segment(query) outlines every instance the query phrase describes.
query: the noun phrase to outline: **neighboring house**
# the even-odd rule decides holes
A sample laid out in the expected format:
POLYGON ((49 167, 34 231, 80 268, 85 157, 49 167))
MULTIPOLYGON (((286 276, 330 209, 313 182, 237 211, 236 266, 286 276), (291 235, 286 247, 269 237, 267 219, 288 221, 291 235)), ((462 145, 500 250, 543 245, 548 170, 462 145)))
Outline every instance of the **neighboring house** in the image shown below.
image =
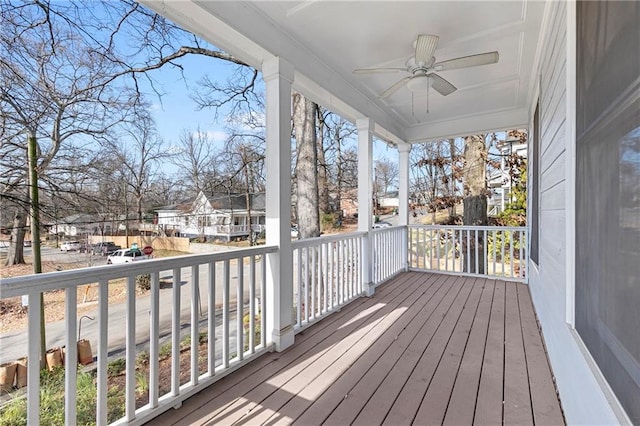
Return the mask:
POLYGON ((399 203, 400 205, 398 193, 399 192, 395 191, 393 192, 389 192, 381 195, 378 199, 378 206, 382 208, 386 207, 389 208, 399 208, 399 203))
POLYGON ((62 234, 73 237, 91 235, 110 235, 115 228, 116 221, 102 219, 96 218, 94 215, 81 213, 72 215, 50 222, 43 224, 49 235, 62 234))
POLYGON ((519 139, 509 139, 502 142, 497 146, 501 161, 499 169, 495 169, 488 177, 487 182, 487 186, 491 193, 487 200, 489 215, 496 215, 504 211, 507 205, 509 204, 512 184, 509 170, 507 166, 506 157, 512 154, 516 154, 521 157, 527 158, 527 144, 520 143, 519 139))
POLYGON ((156 216, 156 229, 160 236, 179 236, 181 227, 184 227, 185 221, 185 217, 188 217, 192 207, 193 201, 190 201, 161 207, 155 210, 156 216))
POLYGON ((209 194, 201 191, 193 202, 163 207, 156 210, 158 230, 167 235, 174 235, 186 237, 202 237, 206 239, 221 239, 230 240, 234 238, 244 238, 249 236, 251 232, 258 233, 264 231, 265 219, 265 193, 250 194, 249 199, 250 205, 247 209, 247 198, 245 194, 209 194))

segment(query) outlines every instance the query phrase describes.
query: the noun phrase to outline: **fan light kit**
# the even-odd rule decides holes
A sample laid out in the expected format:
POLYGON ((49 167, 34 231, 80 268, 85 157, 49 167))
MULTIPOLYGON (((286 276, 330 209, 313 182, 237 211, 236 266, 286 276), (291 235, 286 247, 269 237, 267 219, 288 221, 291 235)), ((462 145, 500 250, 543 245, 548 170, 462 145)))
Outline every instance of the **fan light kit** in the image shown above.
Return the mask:
POLYGON ((426 91, 428 100, 429 88, 432 88, 442 95, 446 96, 458 90, 453 84, 436 73, 438 72, 497 63, 500 55, 495 51, 456 58, 440 62, 436 62, 434 55, 439 39, 436 35, 421 34, 416 38, 414 56, 408 60, 405 68, 365 68, 353 70, 353 74, 394 73, 404 72, 410 74, 395 83, 378 96, 382 99, 386 99, 395 93, 405 85, 412 93, 412 105, 413 103, 413 92, 426 91))

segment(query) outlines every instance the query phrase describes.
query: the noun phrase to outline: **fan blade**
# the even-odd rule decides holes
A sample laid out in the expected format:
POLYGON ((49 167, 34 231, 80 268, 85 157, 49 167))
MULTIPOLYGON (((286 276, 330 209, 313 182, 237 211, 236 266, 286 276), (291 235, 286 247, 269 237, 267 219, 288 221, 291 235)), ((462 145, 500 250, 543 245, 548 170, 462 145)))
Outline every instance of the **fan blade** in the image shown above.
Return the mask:
POLYGON ((499 55, 497 51, 496 51, 472 55, 439 62, 434 65, 434 69, 437 71, 443 71, 447 70, 471 67, 489 64, 497 63, 499 59, 499 55))
POLYGON ((355 69, 352 73, 357 75, 359 74, 363 74, 386 73, 392 73, 407 72, 407 68, 363 68, 359 69, 355 69))
POLYGON ((458 89, 445 79, 436 74, 428 74, 432 81, 431 87, 442 95, 446 96, 452 93, 458 89))
POLYGON ((396 92, 412 78, 410 77, 405 77, 397 82, 382 93, 378 96, 379 98, 383 99, 387 98, 396 92))
POLYGON ((421 63, 425 64, 429 62, 433 56, 437 46, 440 37, 434 35, 430 35, 420 34, 417 39, 416 43, 415 54, 415 61, 417 65, 421 63))

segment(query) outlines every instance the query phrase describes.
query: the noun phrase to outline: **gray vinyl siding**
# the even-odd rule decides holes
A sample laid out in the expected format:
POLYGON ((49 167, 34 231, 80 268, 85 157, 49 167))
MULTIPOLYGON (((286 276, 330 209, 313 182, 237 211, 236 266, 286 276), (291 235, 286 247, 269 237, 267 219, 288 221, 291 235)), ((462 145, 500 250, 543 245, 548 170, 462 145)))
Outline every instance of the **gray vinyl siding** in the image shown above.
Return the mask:
POLYGON ((567 143, 576 144, 568 140, 567 121, 567 2, 549 2, 547 19, 541 35, 542 51, 539 63, 540 87, 539 105, 540 110, 539 217, 539 264, 529 266, 529 278, 530 288, 542 330, 568 424, 614 424, 618 422, 570 327, 566 322, 566 302, 567 244, 566 240, 567 214, 566 196, 568 192, 566 177, 567 160, 566 151, 567 143))

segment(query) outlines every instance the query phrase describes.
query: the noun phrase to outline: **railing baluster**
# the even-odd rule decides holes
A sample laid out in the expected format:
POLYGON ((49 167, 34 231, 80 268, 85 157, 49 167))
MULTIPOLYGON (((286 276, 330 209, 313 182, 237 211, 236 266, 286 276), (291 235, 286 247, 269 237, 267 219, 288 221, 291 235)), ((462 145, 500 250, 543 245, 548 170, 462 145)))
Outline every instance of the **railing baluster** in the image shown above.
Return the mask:
POLYGON ((478 228, 474 228, 474 248, 475 248, 474 252, 475 262, 475 266, 474 273, 477 274, 479 273, 479 238, 478 236, 479 232, 478 228))
MULTIPOLYGON (((96 424, 99 426, 103 426, 107 424, 108 414, 107 405, 108 383, 107 371, 108 351, 108 326, 109 322, 108 313, 108 281, 102 279, 98 284, 98 324, 99 330, 97 360, 97 391, 96 424)), ((31 383, 29 383, 29 388, 31 387, 31 383)))
POLYGON ((506 234, 504 230, 500 232, 502 237, 501 240, 501 269, 502 267, 501 274, 502 276, 506 277, 506 265, 505 254, 506 238, 506 234))
POLYGON ((266 315, 267 317, 266 306, 266 267, 267 259, 265 253, 261 257, 261 266, 262 264, 261 272, 261 286, 260 303, 261 335, 261 344, 263 349, 266 348, 266 315))
POLYGON ((222 356, 222 362, 223 368, 228 368, 230 355, 229 351, 230 347, 229 336, 229 307, 230 299, 229 295, 230 289, 230 263, 228 259, 226 259, 223 264, 223 310, 222 325, 223 329, 222 356))
POLYGON ((342 257, 340 252, 342 245, 342 241, 336 241, 336 249, 335 247, 336 253, 336 277, 338 293, 338 306, 342 305, 342 301, 344 297, 343 294, 343 289, 344 281, 342 278, 342 257))
POLYGON ((136 334, 136 323, 135 318, 136 314, 135 287, 135 276, 131 275, 127 276, 126 299, 126 338, 125 357, 126 361, 125 366, 125 396, 125 416, 127 421, 132 421, 135 417, 135 391, 136 383, 135 372, 136 344, 135 340, 136 334))
POLYGON ((328 269, 327 271, 326 254, 327 246, 324 242, 320 247, 320 261, 321 281, 322 287, 321 285, 322 297, 322 312, 323 314, 327 312, 328 307, 327 292, 328 294, 327 285, 327 275, 328 269))
POLYGON ((309 277, 309 252, 310 248, 308 246, 304 251, 303 273, 304 291, 304 318, 304 323, 308 323, 310 316, 310 311, 309 284, 310 286, 309 277))
POLYGON ((190 359, 191 367, 190 376, 191 384, 195 386, 198 382, 199 370, 198 366, 199 350, 199 265, 193 265, 191 269, 192 280, 191 291, 191 346, 190 359))
POLYGON ((180 291, 181 283, 181 272, 180 268, 174 268, 172 274, 173 272, 172 296, 173 297, 172 304, 172 334, 171 339, 172 345, 171 386, 171 396, 176 396, 179 394, 180 378, 180 367, 179 363, 180 347, 180 339, 181 319, 180 321, 181 295, 180 291))
POLYGON ((484 275, 488 275, 488 245, 487 230, 483 228, 483 245, 482 245, 484 264, 484 270, 483 268, 484 275))
POLYGON ((27 296, 28 300, 28 362, 27 366, 28 372, 27 401, 27 424, 31 424, 35 425, 39 424, 40 412, 40 358, 45 359, 46 355, 40 353, 41 332, 40 325, 41 325, 42 293, 35 291, 29 291, 27 296))
POLYGON ((244 258, 240 257, 237 261, 237 281, 236 304, 236 347, 238 360, 244 360, 244 264, 244 258))
POLYGON ((311 252, 311 264, 308 270, 308 275, 310 275, 310 281, 311 279, 310 288, 311 302, 310 319, 315 319, 316 317, 317 304, 316 302, 317 296, 316 292, 317 280, 316 261, 317 257, 317 247, 309 248, 311 252))
POLYGON ((208 283, 208 307, 207 330, 207 360, 208 366, 207 368, 209 376, 215 375, 215 365, 216 317, 215 299, 216 293, 216 263, 212 261, 208 263, 209 278, 208 283))
POLYGON ((69 425, 76 425, 77 380, 77 336, 76 332, 77 328, 77 287, 70 287, 65 290, 65 315, 66 337, 65 370, 65 423, 69 425))
POLYGON ((302 261, 302 248, 296 249, 297 253, 297 303, 296 310, 297 316, 296 321, 298 326, 302 325, 302 280, 302 268, 303 270, 302 261))
POLYGON ((249 332, 248 342, 249 341, 248 347, 249 353, 253 354, 255 351, 255 318, 256 314, 255 310, 256 284, 256 261, 255 256, 250 256, 250 267, 249 271, 250 275, 249 284, 249 332))
POLYGON ((160 309, 159 306, 159 272, 155 271, 151 273, 150 308, 149 363, 149 403, 151 408, 155 408, 158 406, 159 390, 159 337, 160 333, 159 316, 160 309))
POLYGON ((492 270, 493 275, 497 275, 496 270, 496 248, 498 241, 497 234, 497 230, 492 230, 493 236, 493 250, 492 248, 493 255, 492 253, 493 261, 493 272, 492 270))
POLYGON ((524 278, 524 269, 522 264, 523 260, 523 247, 525 247, 526 241, 525 235, 523 230, 519 231, 519 260, 518 258, 519 264, 519 272, 518 277, 520 278, 524 278))
POLYGON ((510 261, 511 265, 510 270, 510 277, 514 278, 514 265, 515 267, 514 250, 513 246, 514 244, 514 235, 513 231, 509 231, 510 239, 509 249, 510 253, 510 261))

